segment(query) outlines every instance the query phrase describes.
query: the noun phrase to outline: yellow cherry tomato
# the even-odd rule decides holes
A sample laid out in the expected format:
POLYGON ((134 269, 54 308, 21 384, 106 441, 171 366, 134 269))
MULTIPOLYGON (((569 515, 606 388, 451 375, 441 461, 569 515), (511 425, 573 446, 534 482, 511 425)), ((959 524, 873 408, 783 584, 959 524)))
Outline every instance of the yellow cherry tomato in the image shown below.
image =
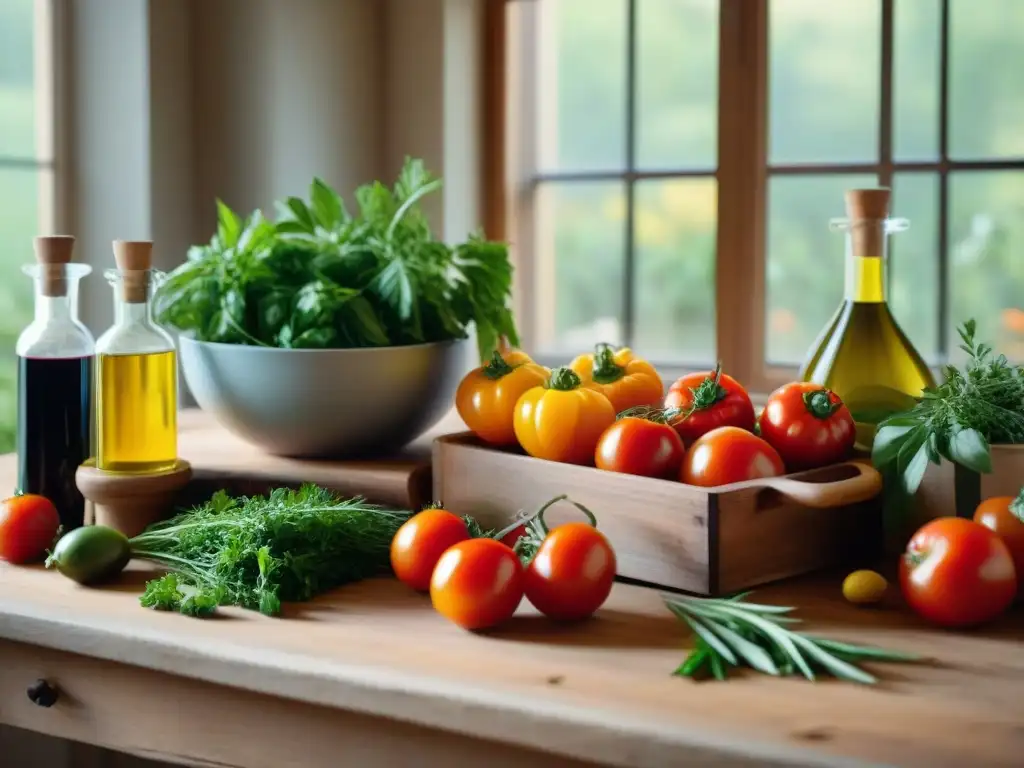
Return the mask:
POLYGON ((858 570, 848 575, 842 584, 842 591, 845 598, 851 603, 864 605, 877 603, 881 601, 887 589, 887 581, 879 574, 870 570, 858 570))
POLYGON ((560 462, 578 464, 593 464, 596 446, 603 432, 616 421, 616 412, 609 400, 598 391, 583 387, 579 376, 567 366, 553 371, 545 384, 529 390, 522 395, 516 405, 514 416, 515 435, 523 449, 531 456, 560 462))
POLYGON ((580 378, 584 387, 598 391, 605 395, 618 413, 637 407, 647 406, 660 407, 664 396, 664 383, 656 370, 649 362, 635 356, 630 349, 624 347, 616 350, 609 344, 597 344, 594 354, 583 354, 573 360, 570 367, 580 378))
POLYGON ((457 390, 455 400, 457 412, 469 429, 486 442, 501 446, 513 446, 517 441, 513 426, 513 415, 517 401, 524 392, 545 382, 549 374, 548 369, 534 362, 524 353, 517 350, 509 350, 503 354, 496 350, 487 364, 473 370, 464 377, 457 390))

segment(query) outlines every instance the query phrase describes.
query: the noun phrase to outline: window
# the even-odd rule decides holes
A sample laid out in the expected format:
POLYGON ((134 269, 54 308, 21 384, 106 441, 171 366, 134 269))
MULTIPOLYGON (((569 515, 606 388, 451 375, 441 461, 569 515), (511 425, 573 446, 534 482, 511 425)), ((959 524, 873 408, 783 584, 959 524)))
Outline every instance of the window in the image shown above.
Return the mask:
POLYGON ((36 234, 53 230, 54 187, 53 86, 50 62, 52 21, 51 2, 47 0, 4 0, 0 5, 0 356, 0 453, 13 450, 16 420, 16 366, 14 357, 15 343, 21 330, 31 319, 33 311, 33 286, 21 272, 21 266, 33 260, 32 239, 36 234))
POLYGON ((984 337, 1016 360, 1024 360, 1024 92, 1017 74, 1024 69, 1024 4, 1014 0, 765 0, 509 0, 505 4, 507 237, 512 241, 518 268, 517 294, 525 347, 551 363, 599 341, 628 344, 668 370, 710 366, 717 358, 736 376, 763 391, 790 377, 843 295, 843 240, 828 229, 829 218, 843 215, 843 190, 856 186, 891 186, 893 215, 910 218, 910 231, 892 236, 889 295, 895 314, 920 351, 936 365, 957 356, 955 326, 974 316, 984 337))

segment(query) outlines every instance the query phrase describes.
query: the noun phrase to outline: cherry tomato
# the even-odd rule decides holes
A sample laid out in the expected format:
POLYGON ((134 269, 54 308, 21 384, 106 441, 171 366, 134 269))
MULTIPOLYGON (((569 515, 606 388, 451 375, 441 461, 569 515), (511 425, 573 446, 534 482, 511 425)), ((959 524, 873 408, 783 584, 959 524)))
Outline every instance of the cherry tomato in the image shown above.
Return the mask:
POLYGON ((595 457, 595 464, 600 469, 629 474, 653 477, 676 477, 685 451, 682 440, 669 424, 638 417, 627 416, 620 418, 604 431, 598 442, 595 457))
POLYGON ((40 495, 25 494, 8 498, 0 503, 0 558, 12 563, 21 564, 40 560, 55 540, 60 524, 58 512, 50 500, 40 495))
POLYGON ((396 576, 405 584, 418 591, 429 591, 432 573, 439 559, 447 549, 457 543, 471 538, 464 520, 449 511, 434 508, 424 510, 413 516, 399 528, 392 540, 390 550, 391 564, 396 576))
POLYGON ((1006 544, 992 531, 979 523, 961 518, 940 518, 927 523, 914 534, 900 560, 900 582, 905 599, 913 610, 927 620, 944 627, 966 627, 981 624, 1001 614, 1013 601, 1017 588, 1017 579, 1011 554, 1006 544))
POLYGON ((973 519, 996 533, 1007 546, 1013 559, 1018 581, 1018 594, 1024 596, 1024 490, 1016 499, 1012 497, 995 497, 983 501, 976 510, 973 519))
POLYGON ((524 572, 518 556, 506 545, 493 539, 479 538, 460 542, 446 550, 435 567, 430 584, 430 593, 434 609, 457 625, 469 630, 479 630, 496 626, 512 616, 523 598, 524 572))
POLYGON ((604 535, 589 523, 573 522, 562 524, 548 533, 526 570, 525 583, 525 596, 541 613, 556 620, 569 621, 582 619, 591 615, 605 602, 611 591, 616 572, 616 560, 614 552, 604 535))
POLYGON ((515 546, 519 539, 526 534, 526 529, 525 525, 519 525, 501 537, 500 541, 511 548, 515 546))
POLYGON ((672 420, 672 424, 688 446, 699 437, 716 428, 723 426, 733 426, 752 432, 755 425, 755 411, 748 393, 736 380, 717 369, 710 372, 688 374, 678 379, 669 389, 664 402, 665 408, 680 411, 680 416, 672 420))
POLYGON ((709 487, 713 487, 761 478, 783 475, 785 471, 783 461, 774 448, 761 438, 739 427, 727 426, 715 429, 700 437, 688 450, 682 464, 680 479, 687 484, 709 487))
POLYGON ((832 464, 845 459, 853 449, 856 437, 855 423, 849 410, 837 395, 819 385, 808 382, 793 382, 777 389, 769 398, 759 420, 761 437, 774 447, 790 471, 832 464))

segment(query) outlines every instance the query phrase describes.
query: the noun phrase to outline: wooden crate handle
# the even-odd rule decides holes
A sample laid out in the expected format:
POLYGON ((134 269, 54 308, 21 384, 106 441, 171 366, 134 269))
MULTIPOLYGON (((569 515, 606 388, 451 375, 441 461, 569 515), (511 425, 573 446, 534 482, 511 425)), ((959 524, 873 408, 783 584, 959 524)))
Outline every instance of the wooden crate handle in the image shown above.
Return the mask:
POLYGON ((880 473, 869 464, 859 461, 851 461, 839 466, 848 466, 856 469, 856 474, 850 477, 830 482, 813 482, 787 477, 766 478, 753 482, 760 486, 770 488, 797 503, 812 508, 833 508, 870 500, 882 491, 882 478, 880 473))

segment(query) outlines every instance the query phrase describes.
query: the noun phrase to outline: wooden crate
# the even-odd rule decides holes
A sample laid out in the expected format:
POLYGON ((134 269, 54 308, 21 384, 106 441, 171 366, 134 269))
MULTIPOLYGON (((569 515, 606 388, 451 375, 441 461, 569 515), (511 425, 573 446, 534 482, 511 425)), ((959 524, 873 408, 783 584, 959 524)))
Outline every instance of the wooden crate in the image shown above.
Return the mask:
MULTIPOLYGON (((802 473, 708 489, 665 480, 639 477, 531 458, 522 453, 489 448, 469 432, 437 438, 433 450, 434 496, 454 512, 472 515, 485 526, 500 527, 512 521, 520 510, 531 511, 562 493, 592 510, 616 551, 620 577, 659 587, 707 595, 721 595, 825 567, 862 562, 879 554, 883 543, 881 505, 873 501, 881 491, 881 477, 866 461, 853 461, 802 473)), ((545 516, 552 524, 580 516, 570 504, 558 504, 545 516)))
POLYGON ((1016 496, 1024 485, 1024 445, 996 445, 991 447, 992 473, 980 474, 946 461, 939 465, 929 464, 914 503, 913 522, 910 532, 917 526, 937 517, 954 516, 971 517, 981 500, 994 496, 1016 496))

